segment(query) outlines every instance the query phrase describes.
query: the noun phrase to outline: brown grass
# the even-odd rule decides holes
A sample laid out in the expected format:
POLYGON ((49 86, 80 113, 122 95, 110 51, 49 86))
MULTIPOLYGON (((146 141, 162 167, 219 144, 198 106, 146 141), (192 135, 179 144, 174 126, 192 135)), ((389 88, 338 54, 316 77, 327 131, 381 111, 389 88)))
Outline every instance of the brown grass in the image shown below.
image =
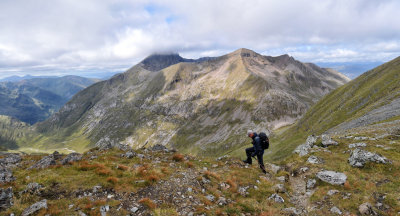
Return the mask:
POLYGON ((344 184, 344 189, 349 190, 351 190, 351 186, 349 182, 350 181, 346 181, 344 184))
POLYGON ((155 182, 159 180, 159 178, 156 174, 152 174, 148 176, 146 176, 146 180, 150 182, 155 182))
POLYGON ((234 180, 230 179, 228 179, 226 183, 229 185, 230 185, 231 188, 229 189, 232 191, 237 191, 237 185, 234 180))
POLYGON ((143 204, 145 206, 150 209, 154 209, 156 208, 156 204, 150 199, 148 198, 144 198, 140 200, 139 203, 143 204))
POLYGON ((193 168, 194 166, 194 164, 192 162, 188 161, 187 163, 186 161, 186 166, 189 168, 193 168))
POLYGON ((117 166, 117 169, 124 171, 128 170, 130 168, 128 166, 122 165, 121 164, 117 166))
POLYGON ((137 174, 140 176, 146 176, 148 172, 149 165, 147 164, 144 165, 137 168, 137 174))
POLYGON ((220 178, 216 173, 209 171, 205 171, 204 174, 205 177, 209 179, 211 179, 211 177, 216 178, 214 179, 220 180, 220 178))
POLYGON ((95 170, 96 174, 104 176, 107 176, 111 174, 111 170, 110 170, 106 168, 99 168, 95 170))
POLYGON ((113 184, 119 183, 117 182, 119 181, 118 178, 114 177, 108 177, 107 180, 107 182, 109 182, 113 184))
POLYGON ((183 155, 179 153, 175 153, 172 158, 172 160, 177 161, 175 162, 180 162, 184 160, 184 155, 183 155))

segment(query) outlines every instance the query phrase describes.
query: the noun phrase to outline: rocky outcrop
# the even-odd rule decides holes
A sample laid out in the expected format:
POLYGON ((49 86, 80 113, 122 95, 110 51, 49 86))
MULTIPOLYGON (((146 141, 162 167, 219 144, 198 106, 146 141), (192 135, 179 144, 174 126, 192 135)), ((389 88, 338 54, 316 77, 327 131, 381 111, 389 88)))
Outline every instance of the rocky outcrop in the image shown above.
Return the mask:
POLYGON ((13 205, 13 192, 12 187, 8 187, 10 188, 4 189, 0 188, 0 211, 3 210, 7 209, 13 205))
POLYGON ((120 155, 121 157, 125 157, 129 159, 130 159, 136 156, 138 154, 132 150, 126 152, 125 153, 120 155))
POLYGON ((315 188, 316 186, 316 180, 314 179, 308 179, 306 186, 307 191, 308 190, 311 190, 315 188))
POLYGON ((358 167, 360 168, 364 166, 367 162, 382 163, 384 164, 391 163, 387 158, 378 154, 369 152, 364 150, 360 149, 357 148, 351 152, 351 154, 348 160, 349 164, 354 167, 358 167))
POLYGON ((73 162, 82 160, 82 155, 78 153, 71 153, 65 157, 61 162, 62 166, 63 165, 69 164, 73 162))
POLYGON ((272 200, 278 203, 284 203, 284 199, 280 196, 277 194, 273 194, 267 199, 272 200))
POLYGON ((347 180, 347 176, 343 173, 332 171, 321 171, 316 174, 316 175, 319 179, 330 184, 335 185, 343 185, 346 181, 347 180))
POLYGON ((361 147, 365 147, 368 145, 366 143, 360 142, 362 143, 357 143, 349 144, 349 148, 361 147))
POLYGON ((13 174, 11 170, 7 168, 3 167, 0 167, 0 183, 6 183, 14 181, 16 179, 13 176, 13 174))
POLYGON ((157 144, 152 147, 151 148, 152 151, 168 151, 168 150, 165 146, 160 144, 157 144))
POLYGON ((11 167, 18 164, 20 161, 21 163, 21 156, 18 154, 7 154, 5 158, 0 159, 0 166, 7 167, 11 167))
POLYGON ((338 142, 337 142, 333 140, 332 139, 329 135, 323 134, 321 137, 322 141, 322 145, 323 147, 327 147, 333 145, 338 145, 338 142))
POLYGON ((56 165, 56 160, 62 157, 61 156, 57 151, 52 154, 44 157, 39 161, 27 169, 42 169, 50 167, 48 166, 56 165))
POLYGON ((370 203, 363 203, 363 204, 359 206, 359 213, 362 215, 377 215, 377 214, 373 209, 370 203))
POLYGON ((40 190, 42 187, 43 186, 35 182, 32 183, 30 183, 25 187, 27 188, 23 191, 19 193, 22 194, 27 193, 34 194, 38 194, 40 190))
POLYGON ((300 145, 296 148, 294 152, 299 154, 299 156, 304 156, 308 154, 310 149, 313 147, 316 142, 318 138, 317 136, 312 135, 308 137, 305 144, 300 145))
POLYGON ((43 200, 42 200, 32 205, 24 210, 21 216, 27 216, 35 214, 35 213, 44 208, 47 209, 47 200, 45 199, 43 200))
POLYGON ((314 156, 310 156, 307 161, 308 163, 315 164, 323 164, 324 162, 325 161, 321 158, 314 156))

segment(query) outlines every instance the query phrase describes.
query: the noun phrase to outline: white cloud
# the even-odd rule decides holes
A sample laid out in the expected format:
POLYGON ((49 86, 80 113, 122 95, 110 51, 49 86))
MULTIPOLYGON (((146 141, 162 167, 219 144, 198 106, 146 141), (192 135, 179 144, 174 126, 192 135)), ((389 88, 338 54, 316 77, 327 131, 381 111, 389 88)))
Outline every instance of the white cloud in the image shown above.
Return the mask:
POLYGON ((191 1, 181 0, 141 0, 137 1, 121 0, 87 0, 83 1, 59 0, 30 1, 14 0, 2 0, 0 4, 0 76, 12 70, 28 71, 37 66, 46 67, 53 70, 69 68, 74 71, 79 67, 108 70, 134 64, 153 52, 180 52, 186 57, 196 58, 211 55, 220 55, 244 46, 267 55, 277 55, 287 53, 301 60, 313 62, 358 61, 386 61, 400 55, 400 22, 396 19, 400 6, 400 1, 392 0, 373 1, 367 0, 299 0, 295 1, 289 0, 276 1, 270 0, 256 0, 252 1, 238 0, 195 0, 191 1))

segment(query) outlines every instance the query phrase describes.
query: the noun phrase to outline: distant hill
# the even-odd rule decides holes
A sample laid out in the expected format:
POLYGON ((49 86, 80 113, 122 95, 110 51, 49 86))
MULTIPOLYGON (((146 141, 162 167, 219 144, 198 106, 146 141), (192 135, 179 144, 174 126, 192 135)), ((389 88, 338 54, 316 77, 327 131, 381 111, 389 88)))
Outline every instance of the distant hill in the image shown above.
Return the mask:
POLYGON ((185 59, 176 54, 151 55, 124 73, 116 75, 108 80, 96 83, 75 95, 60 111, 47 120, 36 125, 37 131, 43 134, 42 139, 30 144, 48 148, 68 148, 80 151, 93 146, 113 145, 121 142, 137 148, 159 144, 166 145, 195 154, 219 155, 241 147, 246 143, 245 131, 250 128, 267 131, 291 124, 303 115, 309 107, 325 94, 349 81, 349 79, 336 71, 324 69, 312 64, 300 62, 287 55, 274 57, 264 56, 247 49, 240 49, 226 55, 215 58, 205 58, 197 60, 185 59))
POLYGON ((78 76, 65 76, 63 77, 37 78, 28 79, 12 82, 0 82, 0 115, 5 115, 14 117, 24 122, 31 124, 44 120, 54 113, 78 92, 83 89, 100 80, 80 77, 78 76))
MULTIPOLYGON (((382 126, 372 126, 379 123, 400 120, 400 57, 395 59, 366 72, 350 82, 332 92, 321 99, 318 103, 311 107, 303 117, 297 123, 280 134, 275 139, 275 145, 271 158, 276 159, 290 155, 294 148, 298 145, 304 143, 307 136, 312 134, 319 135, 323 133, 338 134, 344 134, 351 133, 356 130, 365 132, 366 127, 378 128, 382 126)), ((400 127, 400 123, 396 123, 397 127, 400 127)), ((391 133, 387 131, 383 133, 391 133)))
POLYGON ((0 115, 0 151, 3 151, 9 149, 17 149, 18 147, 16 140, 22 138, 27 135, 30 130, 29 125, 14 118, 7 116, 0 115))

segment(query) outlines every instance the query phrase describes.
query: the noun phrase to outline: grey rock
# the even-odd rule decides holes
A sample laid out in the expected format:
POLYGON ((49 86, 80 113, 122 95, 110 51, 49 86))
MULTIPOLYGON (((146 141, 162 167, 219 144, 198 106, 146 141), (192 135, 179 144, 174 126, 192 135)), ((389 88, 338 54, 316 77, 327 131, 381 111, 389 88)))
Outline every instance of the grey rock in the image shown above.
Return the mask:
POLYGON ((337 193, 339 193, 339 191, 337 190, 329 190, 327 193, 327 195, 331 196, 337 193))
POLYGON ((26 193, 37 194, 42 187, 41 185, 35 182, 31 183, 29 183, 24 191, 22 191, 22 193, 26 193))
POLYGON ((207 195, 206 198, 207 199, 212 202, 214 202, 215 201, 215 197, 212 195, 207 195))
POLYGON ((239 187, 238 190, 239 194, 242 194, 240 195, 245 196, 249 194, 250 193, 246 191, 249 189, 249 186, 244 186, 246 187, 239 187))
POLYGON ((128 151, 133 149, 129 146, 128 145, 119 143, 120 144, 116 144, 114 147, 118 149, 124 151, 128 151))
POLYGON ((369 138, 367 137, 354 137, 354 140, 361 141, 369 140, 369 138))
POLYGON ((158 144, 154 145, 151 149, 153 151, 168 151, 168 150, 165 146, 160 144, 158 144))
POLYGON ((276 174, 283 169, 282 168, 282 167, 271 163, 267 163, 266 162, 265 167, 270 170, 275 174, 276 174))
POLYGON ((368 161, 378 163, 382 163, 384 164, 391 163, 387 158, 378 154, 369 152, 364 150, 360 149, 357 148, 351 152, 351 154, 348 160, 349 164, 354 167, 358 167, 360 168, 364 166, 368 161))
POLYGON ((276 191, 274 192, 281 193, 286 193, 287 191, 284 185, 282 184, 277 184, 272 188, 276 191))
POLYGON ((228 155, 223 155, 225 156, 218 157, 216 160, 218 161, 228 158, 228 155))
POLYGON ((137 207, 133 207, 129 210, 133 213, 136 213, 139 209, 137 207))
POLYGON ((308 179, 306 186, 306 189, 309 190, 314 189, 316 186, 316 180, 314 179, 308 179))
POLYGON ((307 172, 309 169, 308 167, 302 167, 301 169, 300 167, 300 172, 303 173, 307 172))
POLYGON ((5 210, 12 206, 13 204, 13 192, 12 187, 8 187, 10 188, 4 189, 0 188, 0 210, 5 210))
POLYGON ((13 174, 11 170, 7 168, 3 167, 0 167, 0 183, 6 183, 14 181, 16 179, 13 176, 13 174))
POLYGON ((131 151, 128 151, 123 154, 121 154, 121 157, 124 157, 130 159, 136 156, 137 155, 136 152, 133 151, 133 150, 129 150, 131 151))
POLYGON ((223 206, 228 204, 226 198, 221 196, 221 198, 220 196, 217 202, 217 203, 219 206, 223 206))
POLYGON ((319 179, 330 184, 337 185, 343 185, 346 181, 347 180, 347 176, 343 173, 332 171, 321 171, 316 174, 316 175, 319 179))
POLYGON ((290 208, 284 208, 283 211, 290 214, 291 215, 296 215, 294 216, 300 215, 304 214, 302 213, 304 212, 293 207, 288 207, 290 208))
POLYGON ((359 206, 359 211, 361 215, 377 215, 377 214, 373 209, 370 203, 363 203, 363 204, 359 206))
POLYGON ((273 194, 267 199, 272 200, 278 203, 284 203, 284 199, 280 196, 277 194, 273 194))
POLYGON ((324 134, 321 136, 322 140, 322 145, 323 147, 327 147, 333 145, 338 145, 338 142, 335 141, 331 139, 332 138, 328 135, 324 134))
POLYGON ((6 157, 5 157, 1 159, 0 160, 0 166, 7 167, 11 167, 19 163, 22 159, 20 155, 18 154, 6 154, 6 157))
POLYGON ((335 214, 342 215, 342 211, 338 208, 335 206, 331 208, 330 211, 331 212, 335 214))
POLYGON ((299 154, 299 156, 304 156, 308 154, 310 149, 314 146, 317 140, 317 137, 313 135, 312 135, 307 138, 306 143, 303 144, 298 146, 295 150, 294 152, 299 154))
POLYGON ((82 155, 78 153, 71 153, 65 157, 61 162, 62 165, 65 165, 73 162, 82 160, 82 155))
POLYGON ((42 200, 34 204, 27 208, 23 211, 22 216, 25 216, 32 215, 40 210, 44 208, 47 209, 47 200, 45 199, 43 200, 42 200))
POLYGON ((106 216, 108 211, 110 210, 110 208, 107 204, 106 206, 101 206, 100 209, 101 216, 106 216))
POLYGON ((27 169, 42 169, 47 168, 52 165, 56 165, 56 161, 55 158, 59 156, 56 153, 56 157, 53 152, 53 154, 43 157, 42 159, 27 169))
POLYGON ((314 156, 310 156, 307 161, 308 163, 315 164, 323 164, 324 162, 325 161, 321 158, 314 156))
POLYGON ((365 147, 368 145, 366 143, 360 142, 362 143, 357 143, 349 144, 349 148, 361 147, 365 147))
POLYGON ((80 216, 86 216, 86 214, 81 211, 79 211, 78 214, 80 216))
POLYGON ((100 191, 102 187, 103 186, 98 185, 96 186, 94 186, 92 190, 93 193, 96 193, 100 191))
POLYGON ((286 181, 286 177, 284 176, 280 176, 276 178, 277 180, 283 183, 286 181))

